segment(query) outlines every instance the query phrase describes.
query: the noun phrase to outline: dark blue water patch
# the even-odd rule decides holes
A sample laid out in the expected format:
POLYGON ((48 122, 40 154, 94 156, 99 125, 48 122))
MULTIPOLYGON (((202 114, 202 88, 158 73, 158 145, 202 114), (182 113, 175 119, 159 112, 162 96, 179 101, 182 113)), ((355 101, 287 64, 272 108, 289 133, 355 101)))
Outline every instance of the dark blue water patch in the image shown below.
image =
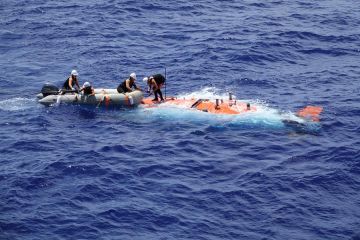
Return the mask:
POLYGON ((196 130, 192 132, 191 133, 191 134, 199 136, 203 136, 206 135, 206 132, 200 130, 196 130))
POLYGON ((360 238, 360 233, 356 233, 352 236, 351 240, 359 240, 360 238))
POLYGON ((320 22, 321 24, 328 25, 334 25, 339 26, 344 25, 342 26, 347 27, 349 24, 349 20, 348 22, 345 18, 338 16, 339 17, 334 17, 330 19, 326 19, 320 22))
POLYGON ((289 132, 293 132, 297 134, 305 134, 317 136, 320 134, 323 128, 322 124, 318 122, 311 122, 311 121, 304 123, 294 122, 290 122, 286 121, 288 122, 283 122, 285 126, 289 132))
POLYGON ((6 42, 4 43, 9 43, 15 40, 18 40, 24 38, 24 34, 15 32, 7 31, 3 31, 1 34, 2 40, 3 38, 3 43, 6 42))
POLYGON ((232 82, 230 82, 231 86, 233 84, 235 84, 239 86, 259 86, 269 88, 277 88, 275 87, 277 86, 272 83, 274 82, 269 79, 260 79, 244 78, 240 78, 242 79, 238 79, 232 82))
POLYGON ((7 222, 3 221, 5 222, 0 222, 0 229, 2 230, 2 234, 0 236, 6 233, 4 240, 5 239, 14 239, 12 238, 19 234, 23 234, 26 235, 34 233, 34 232, 31 228, 27 227, 27 225, 23 223, 13 222, 7 222), (11 236, 6 236, 6 235, 10 235, 11 236))
POLYGON ((264 8, 268 8, 270 6, 265 3, 252 3, 248 5, 252 7, 264 8))
POLYGON ((92 106, 79 106, 79 110, 78 114, 80 118, 87 119, 96 119, 98 115, 98 112, 96 111, 96 107, 92 106))
POLYGON ((30 125, 37 126, 39 128, 44 128, 51 127, 51 123, 47 117, 43 115, 37 115, 39 116, 35 116, 28 119, 27 120, 25 123, 28 124, 32 124, 30 125))
POLYGON ((71 157, 72 161, 68 161, 66 162, 62 160, 59 160, 48 165, 45 170, 47 173, 60 178, 63 178, 67 176, 70 177, 70 176, 82 178, 80 177, 98 177, 106 175, 107 171, 107 169, 98 164, 94 163, 86 163, 88 162, 81 164, 76 161, 80 161, 84 162, 86 160, 92 161, 90 159, 95 157, 93 156, 90 158, 86 158, 74 156, 75 157, 71 157))
POLYGON ((305 54, 323 54, 333 56, 335 57, 349 54, 351 55, 355 54, 353 52, 346 49, 327 49, 313 48, 315 49, 311 49, 301 50, 299 51, 305 54))
POLYGON ((81 238, 96 239, 99 233, 99 230, 93 227, 87 226, 83 226, 79 227, 74 223, 69 223, 64 226, 60 227, 59 227, 53 231, 53 234, 57 235, 64 239, 73 237, 77 238, 81 238))
POLYGON ((111 189, 106 189, 105 186, 99 187, 99 186, 87 184, 87 185, 80 187, 79 192, 79 193, 74 194, 72 200, 81 203, 88 202, 92 202, 96 199, 98 199, 104 201, 108 201, 112 199, 116 196, 114 191, 111 189))
POLYGON ((16 180, 14 183, 14 186, 20 187, 25 190, 28 191, 34 191, 48 188, 53 186, 54 184, 51 180, 46 177, 48 176, 43 176, 45 177, 28 177, 16 180))
POLYGON ((299 20, 303 20, 306 19, 307 16, 302 14, 295 13, 288 16, 291 18, 294 18, 299 20))
POLYGON ((236 190, 234 191, 226 192, 225 191, 224 196, 226 200, 223 202, 247 202, 245 203, 241 203, 244 204, 248 204, 252 205, 253 204, 257 204, 261 202, 261 201, 251 194, 245 191, 241 190, 236 190))
POLYGON ((167 6, 162 5, 162 4, 147 3, 143 5, 142 4, 141 8, 147 11, 149 10, 152 11, 157 11, 168 10, 169 7, 171 7, 167 5, 167 6))
POLYGON ((233 62, 234 63, 247 63, 254 64, 265 65, 266 62, 272 62, 280 60, 280 58, 278 58, 272 54, 265 55, 263 54, 259 54, 259 51, 255 50, 252 50, 246 54, 242 55, 236 55, 230 56, 229 61, 233 62))
POLYGON ((184 151, 195 156, 199 157, 203 157, 207 156, 207 152, 202 151, 196 148, 187 147, 183 147, 183 151, 184 151))
MULTIPOLYGON (((355 162, 352 161, 347 164, 349 168, 349 173, 354 174, 353 176, 352 174, 352 178, 354 181, 358 181, 355 179, 357 179, 355 175, 359 174, 360 170, 360 165, 359 163, 355 161, 355 162)), ((354 155, 356 158, 356 160, 359 156, 359 153, 357 153, 354 155)))
POLYGON ((335 162, 350 163, 350 164, 354 162, 354 161, 353 157, 358 155, 359 153, 357 148, 352 146, 351 142, 356 143, 356 141, 349 141, 349 143, 345 145, 340 143, 335 143, 331 150, 327 152, 326 157, 325 159, 330 162, 333 161, 335 162))
POLYGON ((128 163, 124 165, 122 165, 122 159, 118 157, 109 157, 102 160, 111 166, 116 166, 116 168, 112 167, 114 168, 114 171, 109 171, 107 176, 101 180, 106 184, 107 182, 111 182, 113 183, 119 181, 124 181, 129 179, 129 174, 130 174, 134 173, 129 169, 131 169, 130 162, 132 160, 126 160, 128 163))
POLYGON ((116 152, 127 153, 131 151, 126 147, 121 145, 117 145, 113 146, 106 146, 102 148, 104 149, 100 149, 105 152, 112 151, 116 152))
POLYGON ((222 132, 226 131, 226 127, 222 125, 211 125, 207 127, 206 130, 208 132, 216 133, 217 132, 222 132))
MULTIPOLYGON (((335 170, 325 175, 313 176, 305 177, 301 180, 307 185, 311 185, 314 186, 318 189, 325 189, 331 193, 338 194, 342 192, 345 188, 345 186, 353 186, 353 182, 351 178, 347 177, 349 176, 345 171, 341 170, 335 170)), ((358 190, 356 186, 354 190, 358 190)))
POLYGON ((280 38, 281 37, 285 37, 297 39, 306 40, 317 40, 325 42, 337 43, 342 42, 353 42, 358 41, 359 37, 358 35, 341 36, 327 35, 327 36, 314 33, 310 32, 290 31, 287 32, 279 33, 280 38))
POLYGON ((313 3, 301 1, 297 1, 296 4, 302 6, 302 7, 311 8, 316 8, 320 5, 317 3, 313 3))
POLYGON ((33 142, 32 138, 27 140, 24 140, 18 141, 11 145, 11 148, 15 149, 18 151, 27 151, 29 150, 33 152, 38 152, 51 151, 53 150, 52 145, 50 142, 46 141, 33 142))
POLYGON ((146 210, 141 210, 137 209, 135 212, 135 209, 131 210, 118 208, 119 209, 112 209, 99 213, 98 217, 107 221, 113 222, 118 224, 123 223, 127 225, 131 224, 135 224, 137 221, 138 226, 144 226, 148 225, 148 228, 155 230, 157 228, 159 228, 176 223, 179 221, 177 218, 168 216, 158 213, 154 211, 146 210))
POLYGON ((167 174, 165 176, 164 172, 168 172, 170 169, 170 168, 165 166, 159 165, 151 165, 153 166, 144 167, 140 168, 137 172, 138 175, 142 177, 146 177, 163 178, 171 175, 167 174))
POLYGON ((239 179, 241 179, 241 181, 244 187, 247 185, 245 184, 258 184, 262 182, 269 182, 269 177, 263 173, 259 172, 248 172, 241 176, 239 176, 239 179))

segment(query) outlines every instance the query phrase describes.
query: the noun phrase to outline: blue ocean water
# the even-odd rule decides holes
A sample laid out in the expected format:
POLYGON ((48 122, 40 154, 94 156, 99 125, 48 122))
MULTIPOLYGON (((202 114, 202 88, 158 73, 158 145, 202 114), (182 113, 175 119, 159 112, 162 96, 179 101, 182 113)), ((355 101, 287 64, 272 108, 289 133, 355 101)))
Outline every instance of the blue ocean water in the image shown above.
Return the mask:
POLYGON ((307 1, 303 0, 289 1, 276 0, 266 1, 235 0, 221 1, 164 1, 160 0, 138 1, 87 1, 1 0, 0 8, 0 239, 358 239, 360 235, 360 173, 359 108, 360 6, 358 1, 307 1), (240 99, 260 104, 263 108, 260 114, 243 117, 224 117, 178 109, 159 108, 109 109, 62 105, 48 108, 38 104, 35 96, 46 81, 60 85, 74 68, 80 72, 80 83, 88 81, 99 87, 114 88, 132 72, 136 72, 139 79, 150 74, 167 72, 167 96, 225 96, 230 91, 240 99), (286 127, 279 120, 280 116, 291 115, 308 104, 324 107, 320 123, 302 130, 286 127))

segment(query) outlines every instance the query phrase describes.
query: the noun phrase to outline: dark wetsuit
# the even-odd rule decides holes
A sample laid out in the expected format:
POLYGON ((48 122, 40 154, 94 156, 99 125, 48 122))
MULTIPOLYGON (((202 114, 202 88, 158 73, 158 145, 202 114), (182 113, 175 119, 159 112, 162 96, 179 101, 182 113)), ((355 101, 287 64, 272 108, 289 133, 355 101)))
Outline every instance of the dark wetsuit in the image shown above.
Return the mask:
POLYGON ((165 78, 162 74, 156 74, 152 76, 157 84, 157 85, 164 84, 166 79, 165 78))
MULTIPOLYGON (((125 93, 130 91, 126 88, 126 80, 124 81, 117 87, 117 91, 120 93, 125 93)), ((136 84, 134 83, 136 82, 131 82, 130 80, 129 87, 131 88, 133 87, 137 88, 136 84)))
POLYGON ((67 78, 68 79, 64 82, 63 86, 63 89, 68 90, 72 90, 72 89, 76 83, 76 81, 77 80, 73 79, 71 89, 69 86, 69 81, 71 77, 67 78))
POLYGON ((84 93, 84 95, 88 95, 92 94, 92 88, 93 87, 89 86, 87 87, 86 87, 83 89, 84 93))
POLYGON ((157 85, 158 85, 158 89, 155 90, 154 87, 153 87, 155 98, 156 101, 158 98, 158 93, 160 97, 160 100, 164 100, 162 94, 161 90, 160 90, 162 85, 164 84, 166 80, 164 76, 160 74, 156 74, 152 76, 154 79, 157 85))

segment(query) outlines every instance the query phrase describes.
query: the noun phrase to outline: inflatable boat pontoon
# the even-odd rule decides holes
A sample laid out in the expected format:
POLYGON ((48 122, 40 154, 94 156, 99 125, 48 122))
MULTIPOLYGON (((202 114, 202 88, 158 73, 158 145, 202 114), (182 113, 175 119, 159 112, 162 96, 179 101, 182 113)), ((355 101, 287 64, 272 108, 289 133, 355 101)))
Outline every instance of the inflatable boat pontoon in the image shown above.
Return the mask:
POLYGON ((118 93, 116 89, 94 89, 95 95, 86 95, 80 94, 76 91, 71 90, 67 90, 62 92, 55 86, 49 84, 45 84, 41 92, 36 96, 41 104, 48 106, 56 104, 68 103, 69 104, 91 105, 98 106, 104 106, 108 107, 110 106, 129 107, 136 106, 140 104, 143 98, 143 92, 138 90, 128 93, 118 93))

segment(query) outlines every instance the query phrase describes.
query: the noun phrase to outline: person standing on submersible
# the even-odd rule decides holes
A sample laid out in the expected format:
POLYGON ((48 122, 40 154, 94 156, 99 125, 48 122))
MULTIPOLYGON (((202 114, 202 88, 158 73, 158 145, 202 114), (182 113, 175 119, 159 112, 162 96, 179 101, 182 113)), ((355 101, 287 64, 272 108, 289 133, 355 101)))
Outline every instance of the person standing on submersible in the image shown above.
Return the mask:
POLYGON ((72 70, 70 77, 66 79, 66 80, 63 85, 63 89, 66 90, 75 90, 74 85, 76 85, 78 90, 80 89, 80 87, 78 81, 78 72, 76 70, 72 70))
POLYGON ((152 101, 158 101, 158 94, 160 97, 160 101, 164 101, 164 99, 161 91, 161 87, 165 84, 166 80, 166 79, 163 75, 159 74, 156 74, 148 77, 146 77, 142 80, 148 85, 148 93, 152 89, 154 93, 155 97, 152 101))

